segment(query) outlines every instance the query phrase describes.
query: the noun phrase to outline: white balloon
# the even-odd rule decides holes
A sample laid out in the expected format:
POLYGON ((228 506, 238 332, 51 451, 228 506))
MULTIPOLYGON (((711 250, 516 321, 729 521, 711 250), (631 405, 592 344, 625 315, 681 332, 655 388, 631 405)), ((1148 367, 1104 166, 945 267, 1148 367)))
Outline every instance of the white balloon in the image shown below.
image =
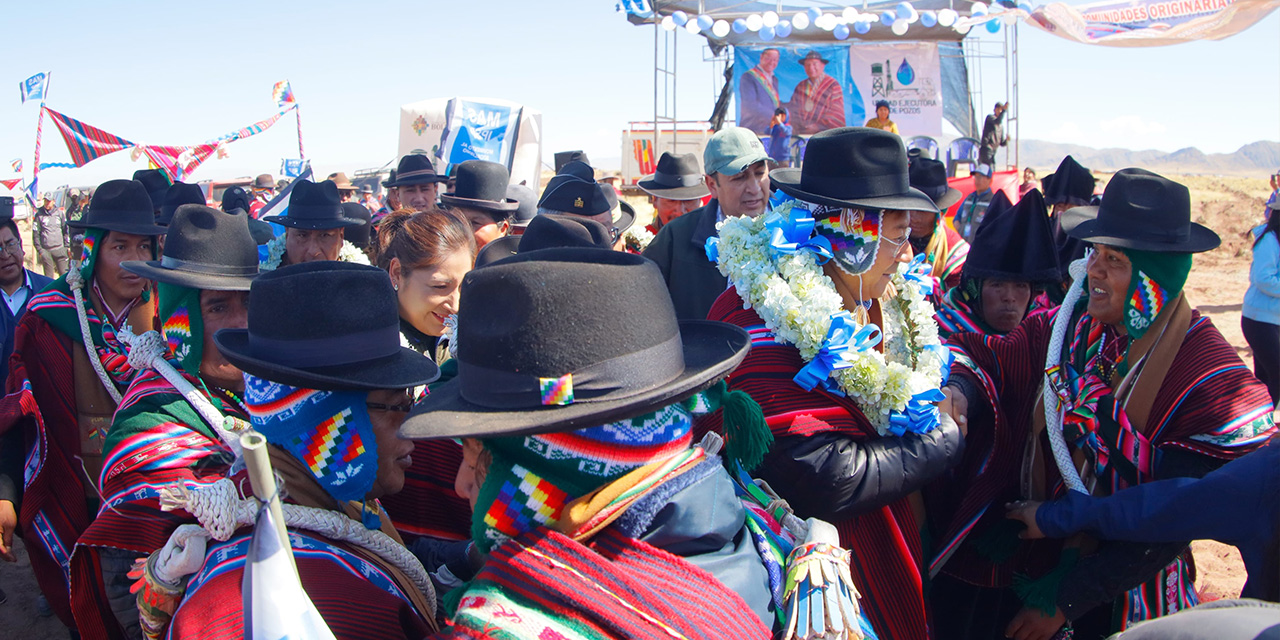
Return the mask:
POLYGON ((980 1, 978 2, 974 2, 971 6, 971 16, 982 16, 987 15, 989 11, 987 5, 980 1))
POLYGON ((859 13, 857 9, 853 7, 847 7, 842 11, 842 16, 846 22, 854 22, 858 19, 859 13))
POLYGON ((719 38, 724 38, 730 33, 730 26, 728 22, 724 20, 716 20, 712 27, 712 31, 713 35, 719 38))
POLYGON ((702 29, 695 20, 690 20, 685 23, 685 28, 690 34, 697 35, 701 33, 702 29))
POLYGON ((795 30, 805 30, 810 24, 810 19, 806 12, 799 12, 793 18, 792 25, 795 30))
POLYGON ((901 18, 894 21, 891 27, 891 31, 896 35, 901 36, 907 32, 909 27, 907 20, 901 18))
POLYGON ((773 11, 766 11, 762 16, 763 26, 776 27, 779 22, 779 15, 773 11))
POLYGON ((919 20, 920 14, 916 9, 912 8, 910 14, 907 18, 908 24, 913 24, 919 20))
POLYGON ((668 15, 663 18, 661 22, 661 25, 664 30, 671 31, 675 29, 676 25, 674 20, 672 16, 668 15))
POLYGON ((958 18, 958 13, 952 9, 946 8, 939 11, 937 16, 938 20, 938 24, 944 27, 949 27, 953 26, 958 18))
POLYGON ((831 14, 823 13, 820 17, 817 23, 818 26, 825 31, 832 31, 837 24, 837 21, 835 16, 831 14))
POLYGON ((972 25, 968 24, 957 24, 955 27, 955 31, 960 34, 963 35, 967 34, 970 30, 972 25))
POLYGON ((763 25, 763 20, 761 16, 757 14, 752 14, 745 19, 748 31, 757 32, 763 25))

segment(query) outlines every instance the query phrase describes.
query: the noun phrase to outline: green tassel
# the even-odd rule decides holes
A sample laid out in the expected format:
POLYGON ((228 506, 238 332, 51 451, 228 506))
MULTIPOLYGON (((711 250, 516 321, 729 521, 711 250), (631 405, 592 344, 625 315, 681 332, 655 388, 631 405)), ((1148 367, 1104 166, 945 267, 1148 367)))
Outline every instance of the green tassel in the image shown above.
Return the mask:
POLYGON ((445 593, 442 599, 443 611, 443 618, 451 620, 456 614, 461 600, 465 595, 472 583, 468 582, 445 593))
POLYGON ((744 391, 735 390, 724 392, 720 399, 722 411, 722 428, 725 441, 725 453, 727 459, 736 461, 750 473, 760 465, 773 442, 773 436, 767 424, 761 407, 744 391))
POLYGON ((1026 526, 1010 519, 1003 519, 995 526, 990 528, 975 540, 974 548, 980 555, 998 565, 1007 562, 1017 551, 1021 543, 1018 535, 1026 526))
POLYGON ((1052 570, 1043 576, 1033 579, 1023 574, 1014 575, 1013 589, 1026 607, 1040 610, 1045 616, 1053 616, 1057 608, 1056 599, 1062 581, 1076 564, 1079 557, 1079 548, 1065 548, 1061 553, 1058 565, 1052 570))

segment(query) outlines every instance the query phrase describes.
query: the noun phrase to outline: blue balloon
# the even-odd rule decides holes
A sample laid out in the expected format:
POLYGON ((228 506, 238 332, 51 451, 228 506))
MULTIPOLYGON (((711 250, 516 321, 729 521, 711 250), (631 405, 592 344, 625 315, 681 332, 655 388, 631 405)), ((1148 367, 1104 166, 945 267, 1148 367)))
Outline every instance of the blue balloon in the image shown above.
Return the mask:
POLYGON ((775 36, 775 29, 771 27, 767 26, 762 26, 759 31, 758 34, 762 41, 772 41, 775 36))
POLYGON ((923 26, 927 28, 933 28, 937 23, 937 19, 936 14, 932 11, 927 10, 920 13, 920 21, 923 26))
POLYGON ((880 19, 881 23, 885 26, 891 26, 896 19, 896 13, 888 11, 885 11, 880 14, 880 19))
POLYGON ((714 18, 704 14, 697 17, 697 23, 701 30, 706 31, 710 30, 714 23, 714 18))
POLYGON ((811 8, 807 10, 807 13, 811 23, 816 21, 822 14, 821 10, 817 8, 811 8))
POLYGON ((859 34, 867 34, 871 29, 870 23, 863 21, 858 21, 854 23, 854 30, 859 34))
POLYGON ((732 24, 732 29, 734 33, 741 34, 747 32, 747 27, 746 23, 744 19, 739 18, 734 20, 732 24))
POLYGON ((779 22, 775 30, 776 37, 781 38, 785 38, 792 34, 792 27, 789 21, 784 20, 779 22))
POLYGON ((1001 24, 1000 20, 992 20, 986 23, 986 30, 990 33, 994 34, 1000 32, 1001 24))
POLYGON ((682 27, 688 22, 688 16, 685 12, 677 10, 671 14, 671 18, 672 17, 675 24, 682 27))
POLYGON ((837 24, 833 30, 833 34, 837 40, 846 40, 850 35, 848 26, 843 24, 837 24))
POLYGON ((904 19, 908 19, 911 17, 913 9, 912 5, 908 2, 903 1, 897 4, 895 9, 897 18, 904 19))
POLYGON ((1017 4, 1017 8, 1027 12, 1030 13, 1034 10, 1031 4, 1027 2, 1021 2, 1017 4))

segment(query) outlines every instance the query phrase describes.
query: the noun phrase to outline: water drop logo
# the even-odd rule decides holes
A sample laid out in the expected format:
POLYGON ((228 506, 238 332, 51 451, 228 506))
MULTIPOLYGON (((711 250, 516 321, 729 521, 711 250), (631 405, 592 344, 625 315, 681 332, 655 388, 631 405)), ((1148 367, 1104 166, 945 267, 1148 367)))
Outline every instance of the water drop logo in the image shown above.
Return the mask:
POLYGON ((896 73, 896 77, 901 86, 910 86, 915 79, 915 71, 909 64, 905 56, 896 73))

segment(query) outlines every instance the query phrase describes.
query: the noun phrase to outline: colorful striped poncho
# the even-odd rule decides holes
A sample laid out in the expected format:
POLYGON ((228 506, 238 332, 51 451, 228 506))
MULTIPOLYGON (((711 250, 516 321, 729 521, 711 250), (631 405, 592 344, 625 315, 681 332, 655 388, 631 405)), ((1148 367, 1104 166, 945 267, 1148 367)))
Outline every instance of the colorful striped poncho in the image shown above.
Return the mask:
MULTIPOLYGON (((1204 457, 1219 464, 1246 454, 1261 445, 1275 432, 1268 395, 1209 319, 1192 311, 1190 327, 1151 406, 1146 437, 1154 453, 1177 450, 1204 457)), ((969 429, 969 448, 954 475, 953 486, 982 481, 982 501, 997 504, 1020 498, 1020 465, 1037 407, 1054 314, 1031 314, 1018 329, 1003 337, 968 333, 953 335, 949 341, 958 358, 952 375, 963 375, 978 382, 995 417, 989 430, 976 423, 969 429), (973 446, 975 439, 988 445, 973 446)), ((1009 587, 1017 573, 1036 578, 1053 568, 1062 541, 1022 542, 1001 562, 968 542, 990 539, 1004 520, 1001 509, 988 509, 972 521, 953 519, 959 526, 934 530, 941 542, 934 564, 948 558, 940 571, 965 582, 985 587, 1009 587)), ((1148 586, 1120 600, 1122 619, 1142 615, 1141 608, 1159 609, 1160 602, 1182 594, 1158 592, 1148 586)), ((1090 564, 1109 561, 1097 555, 1081 558, 1068 575, 1087 570, 1105 572, 1124 571, 1122 566, 1097 567, 1090 564)), ((1057 470, 1049 458, 1042 480, 1049 494, 1064 490, 1057 470)), ((1180 576, 1169 574, 1169 585, 1183 584, 1192 567, 1183 565, 1180 576)), ((1110 329, 1109 340, 1124 350, 1129 338, 1110 329)), ((1047 451, 1047 437, 1042 434, 1040 446, 1047 451)), ((938 503, 965 504, 946 499, 938 503)))
POLYGON ((960 284, 963 267, 970 249, 969 243, 946 222, 944 214, 938 214, 934 231, 925 248, 926 261, 932 266, 931 274, 942 286, 934 289, 945 292, 954 288, 960 284))
MULTIPOLYGON (((938 325, 939 337, 945 340, 955 333, 978 333, 988 335, 998 335, 998 333, 987 324, 973 307, 969 296, 962 286, 956 286, 939 295, 940 291, 936 289, 931 297, 935 310, 934 318, 938 325)), ((1054 308, 1047 295, 1041 292, 1032 299, 1028 307, 1027 316, 1054 308)))
MULTIPOLYGON (((178 525, 198 523, 187 511, 162 511, 159 506, 159 488, 178 483, 194 489, 224 478, 230 469, 233 454, 174 387, 156 372, 149 369, 138 376, 125 394, 109 433, 100 484, 105 501, 98 515, 78 541, 71 562, 71 597, 77 625, 83 638, 124 638, 124 631, 112 612, 112 603, 131 600, 125 574, 133 558, 144 557, 163 546, 178 525), (102 554, 119 555, 115 550, 130 552, 130 563, 103 562, 102 554)), ((223 415, 247 421, 245 409, 230 394, 207 392, 199 379, 183 374, 223 415)), ((129 622, 137 621, 136 610, 129 622)))

